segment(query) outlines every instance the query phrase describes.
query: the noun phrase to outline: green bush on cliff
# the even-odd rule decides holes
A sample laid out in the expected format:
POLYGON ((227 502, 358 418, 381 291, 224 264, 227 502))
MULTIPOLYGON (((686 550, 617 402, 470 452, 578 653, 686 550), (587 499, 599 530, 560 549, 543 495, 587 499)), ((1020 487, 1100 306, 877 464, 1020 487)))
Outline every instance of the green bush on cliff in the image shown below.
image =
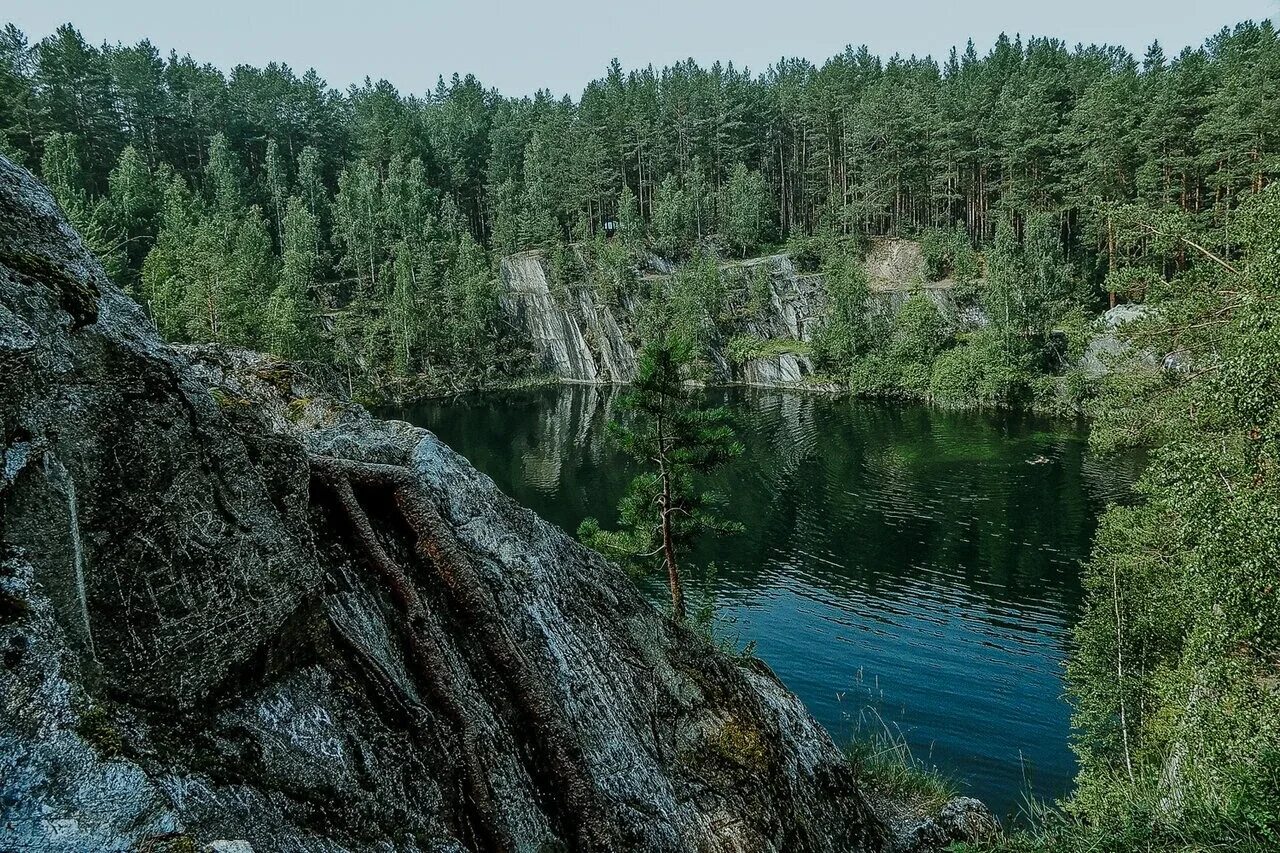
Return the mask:
POLYGON ((882 347, 887 337, 888 329, 884 318, 871 310, 869 285, 865 267, 849 245, 834 243, 828 247, 823 268, 827 305, 824 322, 812 341, 814 357, 820 370, 835 375, 845 374, 856 367, 857 363, 882 347))
POLYGON ((807 355, 811 352, 811 348, 806 342, 789 339, 766 339, 744 334, 732 337, 725 348, 725 354, 731 363, 740 365, 751 359, 772 357, 786 354, 807 355))
POLYGON ((970 284, 980 277, 980 262, 969 235, 963 227, 957 225, 947 229, 933 228, 920 233, 919 241, 927 280, 935 282, 950 278, 960 284, 970 284))
MULTIPOLYGON (((831 238, 824 244, 824 282, 827 297, 824 323, 813 339, 814 364, 822 374, 843 380, 852 392, 865 396, 913 398, 958 407, 1034 408, 1076 414, 1092 392, 1089 380, 1075 368, 1093 328, 1084 321, 1083 288, 1072 266, 1065 262, 1062 244, 1050 218, 1038 216, 1026 220, 1020 232, 1007 222, 1000 225, 990 253, 989 280, 981 292, 985 326, 960 334, 938 309, 933 291, 914 293, 892 314, 881 305, 887 298, 882 291, 872 292, 854 241, 831 238)), ((937 271, 953 275, 952 262, 966 278, 976 274, 976 260, 959 247, 969 245, 963 233, 928 234, 924 251, 937 271)))
POLYGON ((729 292, 722 273, 714 257, 708 253, 698 252, 685 264, 680 267, 660 296, 660 304, 653 307, 661 318, 653 323, 643 336, 646 340, 657 334, 659 329, 671 332, 697 345, 700 354, 718 338, 727 320, 729 292))
POLYGON ((923 397, 929 393, 934 367, 941 353, 954 342, 954 334, 932 301, 921 293, 909 298, 898 311, 894 319, 888 350, 888 357, 896 371, 896 384, 909 394, 923 397))

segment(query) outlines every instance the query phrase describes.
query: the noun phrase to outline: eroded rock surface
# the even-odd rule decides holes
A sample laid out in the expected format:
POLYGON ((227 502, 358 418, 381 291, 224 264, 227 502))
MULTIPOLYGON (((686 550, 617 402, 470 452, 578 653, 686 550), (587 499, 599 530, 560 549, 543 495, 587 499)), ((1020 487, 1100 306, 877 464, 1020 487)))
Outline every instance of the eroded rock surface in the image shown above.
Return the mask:
MULTIPOLYGON (((676 285, 675 266, 651 255, 642 282, 607 299, 588 265, 579 258, 578 278, 571 284, 553 285, 543 253, 534 249, 501 259, 502 305, 510 321, 530 347, 539 373, 564 382, 600 384, 626 383, 634 378, 641 339, 642 291, 651 294, 676 285)), ((804 351, 824 322, 828 299, 822 273, 801 273, 788 255, 779 254, 721 264, 720 270, 726 290, 725 319, 717 339, 707 341, 708 382, 769 387, 802 387, 829 391, 828 387, 815 382, 813 362, 804 351), (730 344, 735 336, 791 349, 733 362, 730 344)), ((919 294, 931 302, 951 328, 968 331, 985 326, 987 319, 976 302, 959 299, 953 281, 924 283, 919 245, 911 241, 895 239, 874 242, 867 261, 872 287, 867 308, 891 321, 908 299, 919 294)))
POLYGON ((623 332, 616 314, 621 306, 611 306, 596 293, 596 288, 582 281, 559 291, 552 286, 541 252, 529 251, 503 258, 501 263, 502 303, 506 312, 529 340, 540 371, 563 381, 591 383, 623 383, 635 378, 636 353, 623 332))
POLYGON ((163 345, 138 307, 110 284, 34 178, 0 157, 0 764, 0 849, 68 851, 228 849, 266 851, 855 851, 893 849, 900 835, 871 806, 835 744, 762 663, 725 657, 655 611, 618 569, 513 502, 430 433, 403 423, 374 421, 360 407, 327 397, 314 381, 287 364, 248 352, 163 345))

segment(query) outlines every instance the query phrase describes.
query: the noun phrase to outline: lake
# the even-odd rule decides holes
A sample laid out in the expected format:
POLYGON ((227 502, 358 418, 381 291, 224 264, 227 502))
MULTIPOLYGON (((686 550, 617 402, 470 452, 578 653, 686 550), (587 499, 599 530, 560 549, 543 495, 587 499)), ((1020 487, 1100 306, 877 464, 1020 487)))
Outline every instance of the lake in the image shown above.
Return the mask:
MULTIPOLYGON (((734 388, 707 391, 709 399, 729 407, 747 452, 707 484, 729 498, 720 515, 743 524, 743 533, 702 542, 694 561, 718 567, 701 588, 715 601, 724 634, 749 643, 840 742, 877 729, 905 739, 916 757, 954 778, 963 792, 981 798, 1003 817, 1016 812, 1024 790, 1051 799, 1069 792, 1076 765, 1068 744, 1070 708, 1064 697, 1063 667, 1082 600, 1080 569, 1102 508, 1126 495, 1132 465, 1089 455, 1084 434, 1074 423, 1007 414, 959 413, 784 391, 734 388)), ((617 392, 596 387, 569 386, 432 401, 390 414, 428 428, 492 478, 503 491, 571 533, 589 515, 612 527, 618 500, 637 468, 608 444, 604 430, 617 392)), ((657 578, 646 587, 656 603, 664 604, 665 588, 657 578)))

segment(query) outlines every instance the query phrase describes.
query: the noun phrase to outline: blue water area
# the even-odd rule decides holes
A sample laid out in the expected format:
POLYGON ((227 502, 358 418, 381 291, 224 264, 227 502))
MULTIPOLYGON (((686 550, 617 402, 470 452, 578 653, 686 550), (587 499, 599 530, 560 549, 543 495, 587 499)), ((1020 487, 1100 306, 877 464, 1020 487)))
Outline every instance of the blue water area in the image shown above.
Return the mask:
MULTIPOLYGON (((1081 600, 1080 569, 1102 508, 1125 496, 1134 466, 1126 460, 1094 458, 1078 425, 1023 416, 948 412, 781 391, 725 389, 707 392, 712 401, 729 407, 747 452, 706 483, 727 498, 721 514, 742 524, 742 532, 702 542, 693 562, 716 567, 692 584, 716 604, 722 634, 749 643, 839 741, 883 731, 905 740, 916 758, 954 778, 964 792, 980 797, 1002 816, 1014 815, 1028 788, 1039 798, 1068 794, 1075 769, 1062 674, 1081 600)), ((564 387, 460 397, 387 413, 431 429, 520 502, 572 533, 590 515, 610 527, 620 497, 637 467, 611 447, 604 432, 617 392, 591 387, 564 387)), ((645 587, 659 605, 665 592, 656 578, 645 587)))

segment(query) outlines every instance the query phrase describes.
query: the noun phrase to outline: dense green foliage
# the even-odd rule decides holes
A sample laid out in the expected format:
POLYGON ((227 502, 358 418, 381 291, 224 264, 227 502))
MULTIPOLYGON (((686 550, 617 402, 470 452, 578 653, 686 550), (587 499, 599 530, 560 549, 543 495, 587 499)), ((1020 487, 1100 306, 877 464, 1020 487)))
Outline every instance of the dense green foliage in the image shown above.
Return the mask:
POLYGON ((697 378, 693 342, 680 334, 662 331, 640 353, 635 382, 617 403, 618 417, 610 423, 610 434, 616 445, 647 469, 633 480, 620 504, 620 530, 604 530, 595 518, 584 519, 577 534, 585 543, 646 571, 656 562, 667 576, 675 619, 686 619, 686 606, 681 565, 697 536, 706 530, 727 530, 730 526, 714 517, 708 510, 718 499, 695 488, 694 475, 705 475, 742 452, 724 408, 705 406, 700 390, 691 384, 697 378))
POLYGON ((866 269, 847 244, 837 244, 827 249, 823 271, 828 303, 828 315, 814 342, 815 356, 819 364, 831 371, 860 366, 881 346, 887 331, 883 318, 872 310, 866 269))
POLYGON ((1132 331, 1134 345, 1150 351, 1174 353, 1181 370, 1148 369, 1113 382, 1100 407, 1096 440, 1103 445, 1141 443, 1154 448, 1137 507, 1113 509, 1105 519, 1086 578, 1092 604, 1077 631, 1079 649, 1070 674, 1078 701, 1082 774, 1075 807, 1100 822, 1146 822, 1170 834, 1260 848, 1280 846, 1280 462, 1280 185, 1273 184, 1242 207, 1236 232, 1242 257, 1226 264, 1208 258, 1151 295, 1158 313, 1132 331))
POLYGON ((961 286, 970 285, 981 276, 978 256, 972 245, 968 234, 962 227, 954 226, 948 229, 934 228, 925 230, 919 237, 928 280, 935 281, 949 279, 961 286))
MULTIPOLYGON (((521 370, 521 353, 497 315, 493 255, 590 238, 614 218, 633 250, 646 242, 673 259, 713 250, 740 256, 782 240, 797 246, 812 235, 923 235, 928 276, 970 285, 983 271, 973 249, 996 249, 1003 227, 1027 248, 1033 270, 1050 256, 1077 276, 1080 307, 1093 308, 1107 289, 1137 299, 1151 282, 1186 268, 1185 252, 1152 260, 1150 236, 1125 237, 1126 211, 1135 206, 1198 232, 1209 248, 1229 257, 1240 250, 1239 202, 1276 174, 1280 113, 1280 44, 1270 22, 1221 30, 1202 46, 1169 58, 1154 44, 1140 62, 1121 49, 1002 37, 984 56, 971 44, 944 60, 877 56, 853 47, 819 66, 784 58, 758 75, 720 64, 625 71, 615 62, 574 101, 545 93, 510 99, 458 75, 422 95, 403 95, 383 80, 335 92, 316 75, 274 64, 221 71, 175 52, 164 58, 152 43, 92 46, 68 25, 32 46, 12 25, 0 33, 0 149, 41 172, 110 271, 149 305, 165 334, 186 340, 218 339, 334 362, 359 378, 377 381, 420 375, 483 378, 521 370)), ((1053 356, 1036 350, 1040 312, 1062 294, 1037 291, 994 338, 956 349, 930 386, 937 397, 1025 400, 1035 375, 1007 373, 1053 356)), ((860 387, 894 386, 893 370, 854 366, 860 387)), ((614 257, 609 287, 624 286, 629 259, 614 257)), ((919 361, 904 385, 923 388, 919 361)))
MULTIPOLYGON (((1095 402, 1099 446, 1148 445, 1153 457, 1135 505, 1108 512, 1086 580, 1090 597, 1070 675, 1078 710, 1081 789, 1040 843, 1116 850, 1171 844, 1229 849, 1280 845, 1280 577, 1280 494, 1276 494, 1280 417, 1280 192, 1280 39, 1270 22, 1241 24, 1171 58, 1156 44, 1140 60, 1117 48, 1002 38, 983 56, 971 44, 945 59, 880 59, 853 47, 821 65, 785 58, 758 75, 720 64, 623 71, 616 62, 578 98, 500 96, 470 76, 441 80, 430 93, 404 96, 383 80, 340 91, 280 64, 220 70, 143 43, 93 47, 68 25, 33 46, 12 25, 0 33, 0 151, 39 171, 110 273, 145 304, 166 337, 223 341, 334 363, 355 381, 379 384, 426 375, 451 384, 519 373, 527 361, 501 321, 494 256, 544 247, 557 290, 590 276, 610 302, 640 283, 635 260, 646 246, 685 263, 641 318, 647 340, 683 340, 678 352, 645 351, 628 446, 650 461, 659 410, 688 426, 668 449, 720 447, 723 425, 691 404, 683 384, 701 348, 716 343, 740 359, 771 351, 742 328, 769 300, 768 282, 754 275, 736 300, 716 259, 785 243, 801 267, 823 267, 829 312, 811 350, 819 369, 866 394, 904 394, 949 404, 1080 407, 1090 392, 1075 369, 1090 314, 1114 301, 1146 302, 1156 310, 1129 330, 1135 351, 1170 357, 1111 373, 1095 402), (918 237, 925 285, 945 280, 986 322, 962 329, 922 290, 889 310, 878 303, 862 258, 868 237, 918 237), (599 236, 609 220, 621 225, 618 239, 599 236)), ((662 472, 639 480, 624 506, 622 532, 583 531, 606 551, 650 553, 662 472)), ((693 449, 665 460, 680 525, 694 523, 693 449)))
MULTIPOLYGON (((1164 364, 1137 355, 1111 375, 1097 403, 1093 441, 1101 451, 1132 445, 1150 448, 1150 460, 1132 505, 1111 507, 1103 519, 1084 578, 1088 598, 1069 668, 1080 768, 1078 791, 1060 808, 1033 808, 1033 828, 1015 835, 1004 845, 1014 850, 1273 850, 1280 846, 1280 570, 1280 314, 1280 185, 1271 185, 1242 207, 1239 219, 1239 258, 1229 260, 1196 250, 1185 236, 1165 245, 1170 252, 1193 250, 1201 260, 1149 294, 1153 311, 1124 330, 1134 353, 1170 353, 1164 364)), ((1147 232, 1151 223, 1129 222, 1147 232)))
POLYGON ((959 250, 954 232, 929 231, 920 242, 924 278, 941 268, 941 275, 972 274, 981 264, 986 275, 979 285, 965 288, 955 278, 940 287, 926 286, 890 292, 873 290, 857 248, 846 240, 830 240, 821 249, 827 314, 813 341, 814 364, 827 376, 839 379, 856 393, 871 396, 898 396, 961 407, 1038 408, 1072 413, 1080 411, 1088 385, 1077 366, 1091 330, 1087 320, 1095 298, 1067 256, 1050 216, 1036 213, 1018 224, 1002 220, 982 259, 966 244, 959 250))

